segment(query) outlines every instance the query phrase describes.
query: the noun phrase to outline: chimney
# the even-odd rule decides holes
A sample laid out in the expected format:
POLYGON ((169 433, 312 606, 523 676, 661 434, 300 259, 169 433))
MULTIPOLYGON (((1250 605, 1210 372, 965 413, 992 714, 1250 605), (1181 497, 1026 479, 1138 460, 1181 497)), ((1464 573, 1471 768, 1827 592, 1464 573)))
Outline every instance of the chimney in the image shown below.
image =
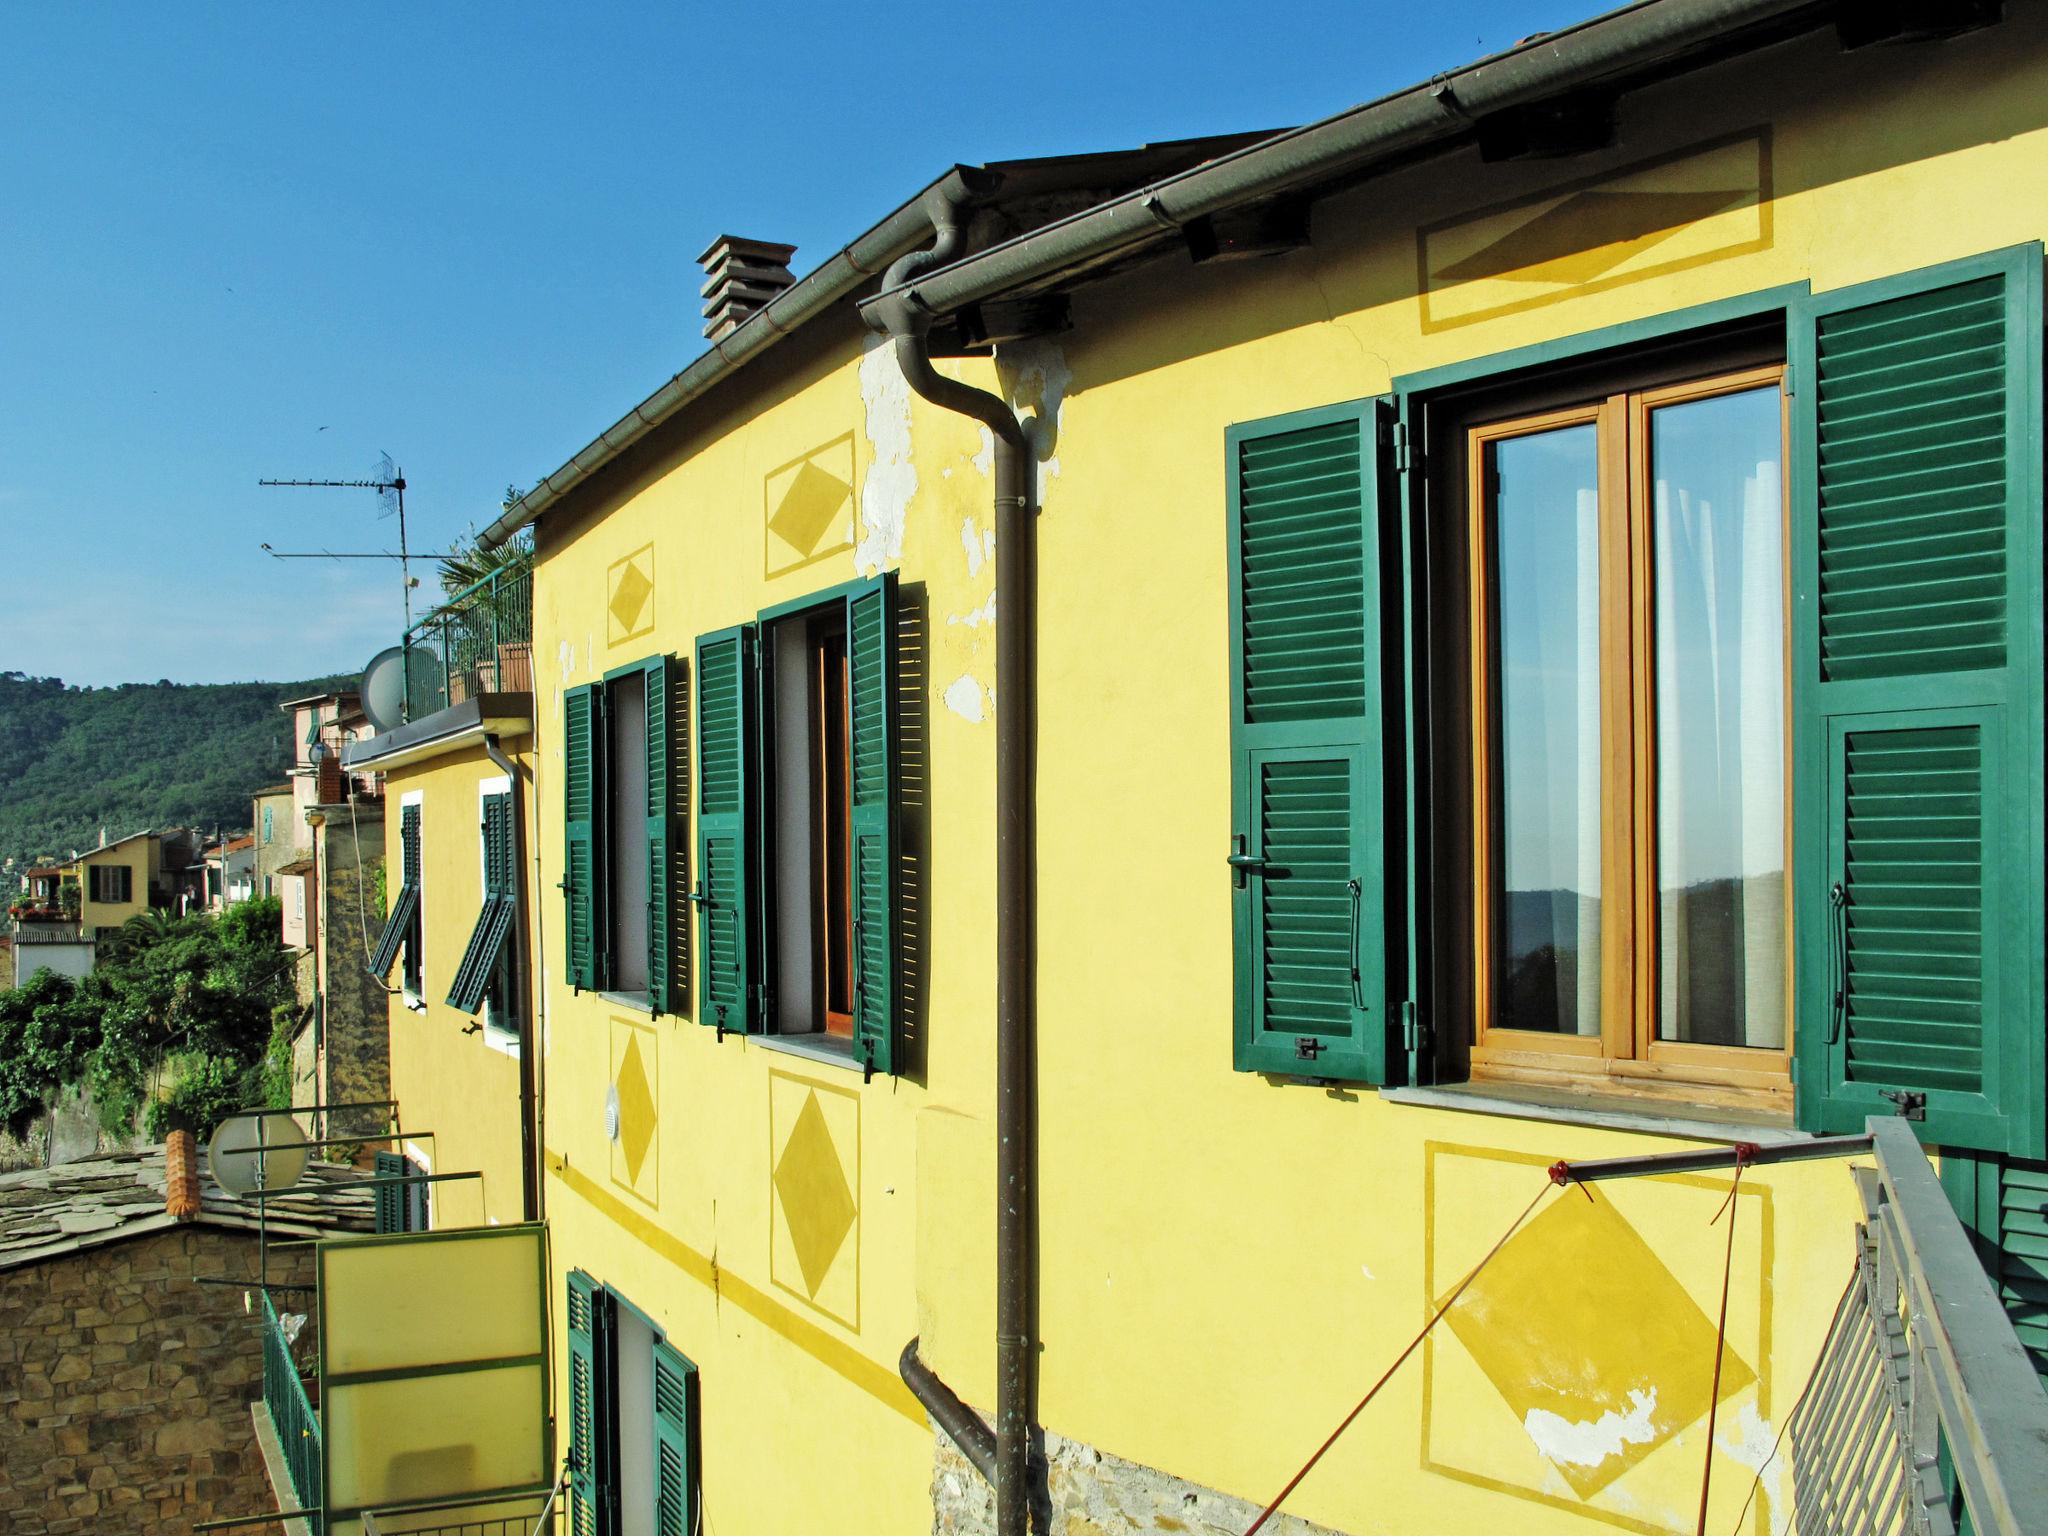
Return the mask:
POLYGON ((704 297, 705 337, 718 342, 795 281, 787 265, 797 247, 722 235, 697 259, 708 275, 699 293, 704 297))
POLYGON ((200 1182, 197 1168, 195 1135, 190 1129, 180 1128, 171 1131, 167 1137, 165 1155, 167 1213, 175 1220, 188 1223, 196 1218, 201 1210, 200 1182))

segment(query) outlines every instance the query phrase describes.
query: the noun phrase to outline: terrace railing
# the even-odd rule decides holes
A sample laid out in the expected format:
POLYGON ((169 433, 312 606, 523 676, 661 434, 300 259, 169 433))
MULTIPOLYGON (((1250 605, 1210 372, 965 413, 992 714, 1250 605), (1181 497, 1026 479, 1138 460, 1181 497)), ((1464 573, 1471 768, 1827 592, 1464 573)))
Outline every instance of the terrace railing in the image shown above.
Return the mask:
POLYGON ((280 1445, 298 1505, 305 1509, 319 1509, 323 1499, 320 1424, 279 1317, 267 1290, 261 1292, 263 1309, 264 1401, 280 1445))
POLYGON ((553 1491, 541 1487, 524 1493, 458 1501, 444 1500, 363 1512, 363 1536, 554 1536, 558 1504, 553 1491))
POLYGON ((532 577, 530 567, 520 566, 493 572, 454 595, 411 627, 404 637, 407 721, 419 719, 488 692, 531 692, 533 685, 532 646, 532 577))
POLYGON ((1791 1418, 1789 1427, 1796 1516, 1791 1527, 1803 1536, 2013 1536, 2040 1531, 2048 1502, 2048 1396, 1931 1165, 1905 1120, 1871 1121, 1876 1167, 1857 1171, 1866 1217, 1858 1228, 1858 1269, 1822 1353, 1812 1383, 1791 1418))

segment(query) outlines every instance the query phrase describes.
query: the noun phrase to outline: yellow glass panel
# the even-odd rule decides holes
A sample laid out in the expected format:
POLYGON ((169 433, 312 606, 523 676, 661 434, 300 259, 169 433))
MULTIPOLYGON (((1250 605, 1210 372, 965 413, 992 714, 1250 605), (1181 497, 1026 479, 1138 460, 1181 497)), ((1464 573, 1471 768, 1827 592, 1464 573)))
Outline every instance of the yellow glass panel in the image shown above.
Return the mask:
POLYGON ((320 1247, 322 1302, 325 1312, 323 1375, 328 1376, 543 1353, 540 1228, 521 1226, 412 1235, 400 1240, 332 1241, 320 1247))
POLYGON ((372 1508, 446 1498, 485 1490, 530 1487, 546 1482, 542 1367, 535 1365, 329 1386, 323 1406, 324 1429, 329 1439, 327 1501, 331 1509, 372 1508))

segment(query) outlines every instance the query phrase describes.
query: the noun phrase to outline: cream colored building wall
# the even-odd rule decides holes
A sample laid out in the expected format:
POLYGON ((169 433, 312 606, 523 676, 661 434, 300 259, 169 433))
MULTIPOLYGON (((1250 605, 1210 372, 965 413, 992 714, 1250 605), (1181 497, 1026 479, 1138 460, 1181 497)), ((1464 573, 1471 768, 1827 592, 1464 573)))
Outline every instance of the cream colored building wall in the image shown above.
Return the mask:
POLYGON ((113 929, 148 909, 151 881, 159 867, 160 846, 154 837, 144 837, 82 855, 77 863, 81 902, 80 919, 84 934, 89 939, 97 928, 113 929), (123 866, 129 870, 130 900, 123 902, 96 901, 91 898, 91 868, 123 866))
MULTIPOLYGON (((417 999, 394 990, 389 999, 391 1096, 398 1101, 402 1127, 419 1133, 402 1149, 436 1173, 480 1171, 483 1179, 448 1181, 431 1186, 430 1202, 435 1227, 522 1221, 517 1037, 453 1008, 445 1000, 478 915, 482 898, 480 790, 504 776, 479 747, 391 771, 386 781, 385 865, 388 899, 395 900, 403 876, 402 806, 416 794, 421 808, 423 987, 417 999)), ((397 989, 405 967, 394 965, 386 984, 397 989)), ((373 918, 373 942, 382 922, 373 918)))

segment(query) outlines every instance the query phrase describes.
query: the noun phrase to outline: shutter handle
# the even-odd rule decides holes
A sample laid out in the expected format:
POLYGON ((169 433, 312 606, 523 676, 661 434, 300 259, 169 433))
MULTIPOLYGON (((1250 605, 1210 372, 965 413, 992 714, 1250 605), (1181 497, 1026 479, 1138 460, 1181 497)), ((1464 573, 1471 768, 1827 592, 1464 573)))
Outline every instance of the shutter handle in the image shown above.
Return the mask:
POLYGON ((1251 855, 1246 851, 1248 835, 1236 832, 1233 836, 1233 850, 1227 857, 1227 864, 1232 868, 1235 888, 1246 889, 1249 875, 1253 873, 1263 874, 1266 868, 1266 862, 1262 857, 1251 855))
POLYGON ((1846 930, 1846 891, 1842 882, 1836 881, 1831 885, 1828 895, 1830 910, 1830 961, 1834 979, 1827 1043, 1831 1046, 1839 1041, 1845 1018, 1846 1006, 1847 935, 1846 930))
POLYGON ((1362 888, 1361 881, 1354 877, 1346 881, 1349 903, 1350 977, 1353 1007, 1362 1011, 1365 1006, 1361 985, 1360 955, 1362 888))

